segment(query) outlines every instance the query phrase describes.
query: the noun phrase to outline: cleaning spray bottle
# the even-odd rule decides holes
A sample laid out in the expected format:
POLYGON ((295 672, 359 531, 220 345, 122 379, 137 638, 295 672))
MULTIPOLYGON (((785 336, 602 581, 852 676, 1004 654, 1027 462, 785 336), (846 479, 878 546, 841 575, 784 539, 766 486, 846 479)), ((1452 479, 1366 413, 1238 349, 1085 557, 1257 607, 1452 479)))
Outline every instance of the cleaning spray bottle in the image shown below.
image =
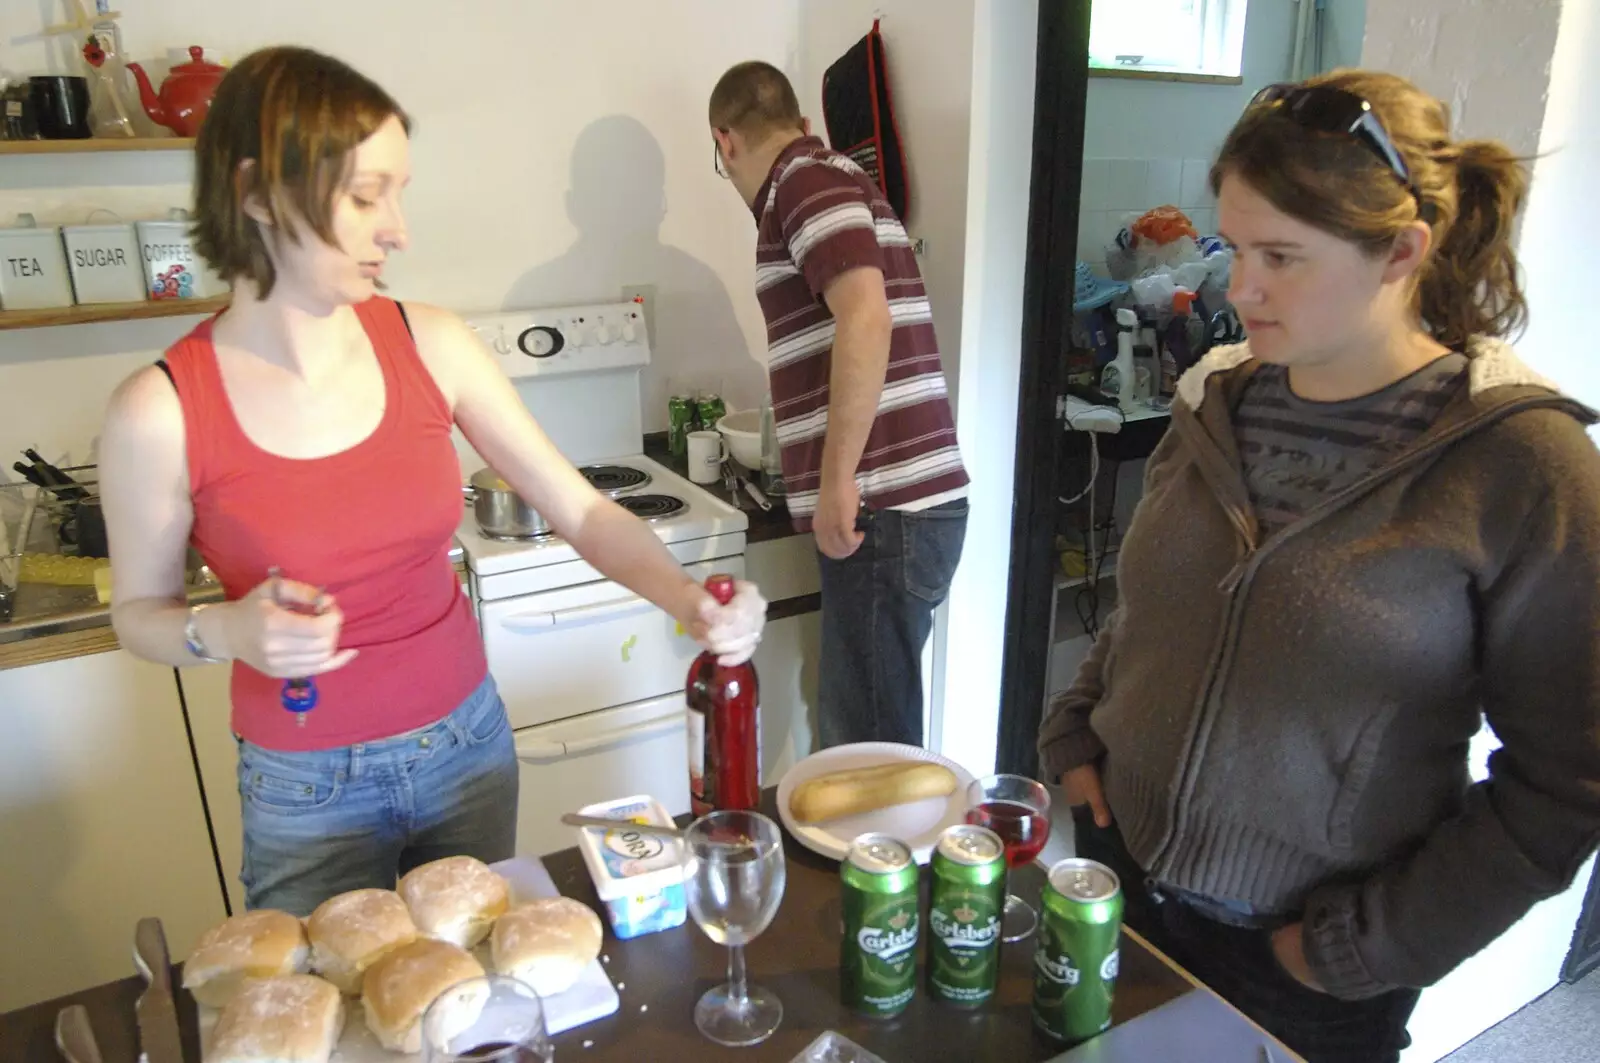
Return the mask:
POLYGON ((1115 359, 1104 368, 1101 379, 1101 390, 1110 398, 1115 399, 1121 409, 1126 412, 1135 407, 1134 345, 1139 323, 1138 315, 1133 309, 1123 308, 1116 311, 1117 333, 1117 353, 1115 359))

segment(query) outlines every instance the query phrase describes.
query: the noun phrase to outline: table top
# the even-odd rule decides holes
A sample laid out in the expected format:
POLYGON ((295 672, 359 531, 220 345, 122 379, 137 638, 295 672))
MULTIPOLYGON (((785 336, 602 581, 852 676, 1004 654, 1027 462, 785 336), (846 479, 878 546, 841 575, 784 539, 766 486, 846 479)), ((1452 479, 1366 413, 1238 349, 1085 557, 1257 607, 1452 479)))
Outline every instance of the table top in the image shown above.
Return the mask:
MULTIPOLYGON (((768 1042, 750 1049, 724 1049, 705 1040, 693 1026, 693 1005, 704 990, 726 979, 727 950, 712 943, 694 924, 621 942, 608 933, 601 952, 605 968, 618 990, 622 1005, 616 1014, 558 1036, 556 1059, 589 1063, 668 1063, 679 1060, 790 1061, 824 1030, 835 1029, 892 1063, 992 1060, 1020 1063, 1047 1060, 1063 1050, 1034 1030, 1031 1017, 1033 939, 1002 946, 1001 979, 995 999, 986 1008, 967 1012, 934 1003, 921 985, 909 1010, 892 1021, 865 1019, 848 1011, 840 1004, 838 962, 841 893, 837 863, 807 851, 785 835, 788 871, 785 895, 771 928, 746 948, 749 978, 775 992, 785 1006, 783 1024, 768 1042)), ((106 1063, 134 1063, 139 1054, 134 1005, 143 982, 130 978, 0 1016, 0 1060, 58 1063, 52 1029, 56 1012, 68 1003, 85 1003, 106 1063)), ((1136 936, 1125 930, 1113 1015, 1114 1023, 1125 1022, 1191 990, 1195 983, 1136 936)), ((575 847, 542 860, 561 893, 599 907, 588 873, 575 847)), ((178 1007, 188 1062, 199 1061, 195 1003, 180 989, 178 1007)), ((1030 866, 1013 873, 1012 891, 1036 901, 1045 874, 1030 866)), ((764 799, 772 815, 772 791, 764 799)), ((360 1021, 358 1008, 349 1021, 360 1021)))

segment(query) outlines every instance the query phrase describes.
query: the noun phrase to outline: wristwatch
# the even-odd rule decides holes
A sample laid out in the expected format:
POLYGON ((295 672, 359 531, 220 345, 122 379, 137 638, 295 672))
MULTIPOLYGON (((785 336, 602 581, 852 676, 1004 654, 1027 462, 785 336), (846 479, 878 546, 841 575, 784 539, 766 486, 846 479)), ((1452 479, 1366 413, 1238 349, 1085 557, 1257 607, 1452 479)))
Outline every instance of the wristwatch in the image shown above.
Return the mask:
POLYGON ((197 621, 199 613, 207 606, 195 605, 189 608, 184 631, 185 645, 188 651, 201 662, 210 664, 223 663, 225 659, 211 656, 199 634, 197 621))

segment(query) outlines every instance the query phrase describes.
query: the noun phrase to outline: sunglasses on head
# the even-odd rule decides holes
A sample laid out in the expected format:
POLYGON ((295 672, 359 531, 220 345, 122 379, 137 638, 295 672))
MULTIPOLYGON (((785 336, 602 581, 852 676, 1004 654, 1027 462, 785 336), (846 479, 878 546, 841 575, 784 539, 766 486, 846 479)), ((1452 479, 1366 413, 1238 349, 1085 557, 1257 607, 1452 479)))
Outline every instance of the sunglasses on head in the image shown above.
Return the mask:
POLYGON ((1367 100, 1347 90, 1325 85, 1275 84, 1262 89, 1252 100, 1249 108, 1275 107, 1302 128, 1321 133, 1350 135, 1367 147, 1406 187, 1420 206, 1422 202, 1420 191, 1411 180, 1409 169, 1389 134, 1367 100))

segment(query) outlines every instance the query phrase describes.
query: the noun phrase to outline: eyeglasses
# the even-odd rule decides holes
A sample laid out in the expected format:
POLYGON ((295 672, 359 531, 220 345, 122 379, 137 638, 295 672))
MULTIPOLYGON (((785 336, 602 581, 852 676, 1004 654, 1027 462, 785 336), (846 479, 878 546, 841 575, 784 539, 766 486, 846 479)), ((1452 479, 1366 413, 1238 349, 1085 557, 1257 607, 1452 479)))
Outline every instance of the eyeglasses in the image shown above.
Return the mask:
POLYGON ((1281 83, 1267 86, 1252 99, 1250 108, 1276 106, 1295 123, 1314 132, 1350 135, 1363 144, 1401 180, 1421 207, 1421 192, 1413 182, 1406 162, 1367 100, 1349 91, 1331 86, 1281 83))
POLYGON ((720 150, 720 146, 714 139, 713 143, 714 161, 714 170, 719 177, 725 179, 729 179, 730 175, 726 167, 720 150))

